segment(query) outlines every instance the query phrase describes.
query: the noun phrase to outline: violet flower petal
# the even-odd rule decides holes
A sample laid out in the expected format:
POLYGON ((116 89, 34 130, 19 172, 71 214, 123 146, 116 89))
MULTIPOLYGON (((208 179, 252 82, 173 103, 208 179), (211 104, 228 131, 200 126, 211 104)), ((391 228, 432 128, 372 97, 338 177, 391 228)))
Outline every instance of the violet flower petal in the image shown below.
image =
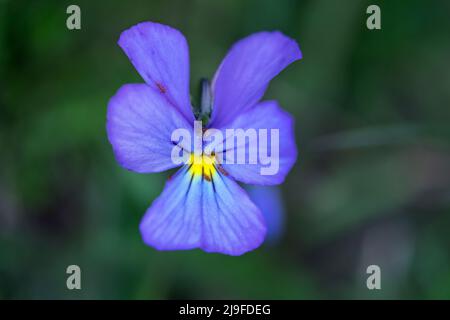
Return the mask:
POLYGON ((169 102, 175 106, 188 121, 192 123, 194 119, 190 102, 189 87, 189 54, 188 45, 184 36, 177 30, 165 25, 151 22, 144 22, 136 25, 122 32, 118 43, 124 51, 136 69, 148 85, 157 90, 166 97, 169 102))
POLYGON ((271 79, 273 78, 292 62, 302 58, 302 54, 297 43, 292 39, 277 31, 273 32, 262 32, 251 35, 241 40, 234 45, 223 60, 214 77, 212 87, 214 98, 214 105, 212 113, 212 118, 210 127, 222 127, 226 125, 239 115, 250 109, 262 98, 271 79))
POLYGON ((280 239, 284 231, 285 214, 285 210, 280 189, 276 186, 265 186, 249 185, 245 188, 249 195, 251 200, 256 204, 263 214, 267 227, 266 243, 275 243, 280 239))
POLYGON ((276 101, 265 101, 258 104, 252 109, 241 115, 232 122, 228 127, 235 128, 240 128, 244 130, 251 129, 267 129, 267 140, 270 142, 271 136, 271 129, 278 129, 279 134, 278 153, 279 151, 278 164, 278 171, 272 175, 265 175, 261 174, 261 169, 270 165, 262 162, 261 161, 260 152, 265 155, 270 153, 272 145, 267 142, 267 149, 262 148, 260 141, 257 142, 247 139, 245 144, 238 145, 235 140, 234 157, 234 164, 229 164, 231 153, 225 152, 222 156, 224 160, 222 166, 231 176, 237 180, 248 184, 267 185, 274 185, 282 183, 297 159, 297 149, 295 141, 294 128, 294 120, 292 116, 281 108, 276 101), (248 161, 244 164, 236 163, 238 152, 245 153, 248 160, 249 158, 249 152, 253 151, 247 146, 250 145, 258 146, 258 156, 257 163, 253 164, 248 161))
POLYGON ((263 242, 266 231, 264 219, 260 211, 251 201, 245 191, 229 178, 224 176, 218 172, 213 173, 212 181, 204 180, 201 175, 192 175, 187 166, 183 166, 167 183, 162 193, 147 211, 140 225, 141 234, 145 243, 159 250, 178 250, 199 248, 207 252, 216 252, 231 255, 240 255, 256 248, 263 242))
POLYGON ((121 87, 118 91, 109 101, 107 113, 107 134, 117 161, 125 168, 139 173, 160 172, 177 166, 172 162, 171 153, 174 146, 171 140, 172 131, 182 127, 192 132, 192 125, 159 93, 146 84, 128 84, 121 87))

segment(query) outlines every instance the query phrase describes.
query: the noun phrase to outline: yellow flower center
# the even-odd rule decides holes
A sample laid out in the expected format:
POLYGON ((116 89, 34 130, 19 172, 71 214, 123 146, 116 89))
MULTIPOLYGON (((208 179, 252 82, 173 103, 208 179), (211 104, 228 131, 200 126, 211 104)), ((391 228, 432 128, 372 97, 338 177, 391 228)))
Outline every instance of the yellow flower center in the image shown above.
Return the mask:
POLYGON ((200 155, 196 155, 192 152, 188 163, 190 166, 189 172, 190 171, 192 175, 202 175, 207 181, 211 181, 213 175, 215 174, 216 170, 215 164, 216 160, 214 155, 209 156, 204 154, 200 155))

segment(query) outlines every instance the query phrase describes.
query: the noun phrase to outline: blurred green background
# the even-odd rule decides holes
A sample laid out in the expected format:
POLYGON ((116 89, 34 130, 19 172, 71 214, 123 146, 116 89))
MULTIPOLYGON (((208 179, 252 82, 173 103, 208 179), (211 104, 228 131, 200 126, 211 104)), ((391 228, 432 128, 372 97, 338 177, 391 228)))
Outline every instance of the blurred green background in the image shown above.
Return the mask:
POLYGON ((221 298, 309 299, 450 298, 450 1, 341 1, 337 0, 281 1, 258 0, 242 1, 80 1, 0 1, 0 298, 117 299, 221 298), (199 251, 159 252, 143 244, 137 226, 146 209, 161 191, 169 173, 142 175, 123 170, 115 161, 105 133, 106 107, 109 99, 123 83, 143 82, 117 43, 121 31, 141 21, 156 21, 176 27, 186 36, 190 46, 192 93, 201 77, 211 77, 230 46, 237 40, 255 31, 278 29, 297 40, 304 54, 304 59, 290 66, 271 83, 265 98, 277 99, 283 107, 295 116, 299 159, 281 189, 286 210, 285 231, 278 241, 237 258, 199 251), (381 8, 382 30, 372 32, 366 28, 366 7, 377 3, 381 8), (82 271, 82 291, 66 289, 66 266, 78 264, 82 271), (380 265, 382 290, 369 291, 366 287, 366 267, 371 264, 380 265), (80 5, 82 30, 71 31, 66 28, 66 7, 71 4, 80 5))

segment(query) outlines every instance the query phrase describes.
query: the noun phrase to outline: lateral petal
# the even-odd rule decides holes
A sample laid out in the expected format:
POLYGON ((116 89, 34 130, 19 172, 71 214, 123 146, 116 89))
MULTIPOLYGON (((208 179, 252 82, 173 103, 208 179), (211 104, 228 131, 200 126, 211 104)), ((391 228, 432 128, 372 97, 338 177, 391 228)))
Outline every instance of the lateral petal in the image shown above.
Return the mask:
MULTIPOLYGON (((108 138, 113 148, 116 159, 126 169, 141 173, 160 172, 178 166, 172 161, 171 154, 174 144, 171 140, 172 132, 177 129, 184 129, 192 131, 192 126, 161 94, 145 84, 128 84, 121 87, 118 91, 109 101, 107 113, 107 132, 108 138)), ((188 144, 187 148, 192 147, 188 144)))

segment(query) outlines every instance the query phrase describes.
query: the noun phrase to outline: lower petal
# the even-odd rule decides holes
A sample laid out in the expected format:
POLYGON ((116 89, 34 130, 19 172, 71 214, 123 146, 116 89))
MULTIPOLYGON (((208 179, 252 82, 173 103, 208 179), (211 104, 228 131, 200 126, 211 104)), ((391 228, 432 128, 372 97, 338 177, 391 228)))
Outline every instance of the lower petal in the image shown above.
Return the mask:
POLYGON ((266 230, 265 221, 260 211, 250 199, 247 194, 236 182, 218 172, 213 178, 210 183, 203 183, 203 221, 204 225, 203 230, 202 249, 209 252, 219 252, 234 255, 240 255, 256 248, 264 241, 266 230))
POLYGON ((202 227, 201 220, 201 191, 199 177, 193 177, 188 171, 185 165, 173 176, 168 180, 162 194, 155 200, 147 211, 140 224, 140 228, 141 234, 145 243, 159 250, 175 250, 192 249, 198 247, 201 240, 202 227))
POLYGON ((147 211, 140 225, 140 230, 145 243, 160 250, 178 250, 199 248, 207 252, 216 252, 231 255, 239 255, 257 248, 264 240, 266 229, 263 217, 260 211, 251 201, 245 191, 232 180, 216 171, 206 179, 203 175, 192 172, 188 166, 184 166, 168 181, 164 190, 147 211))

